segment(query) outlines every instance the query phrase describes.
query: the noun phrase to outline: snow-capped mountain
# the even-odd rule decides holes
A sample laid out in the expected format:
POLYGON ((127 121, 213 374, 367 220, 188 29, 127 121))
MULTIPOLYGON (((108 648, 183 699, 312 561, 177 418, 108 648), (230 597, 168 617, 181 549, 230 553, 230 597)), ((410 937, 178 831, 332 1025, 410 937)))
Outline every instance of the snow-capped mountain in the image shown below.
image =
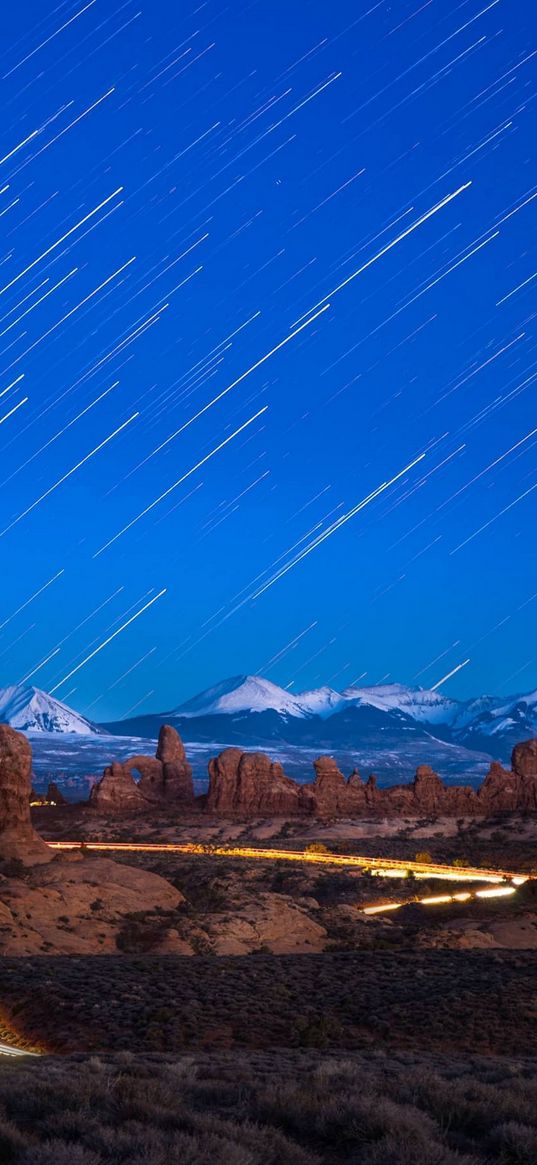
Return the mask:
POLYGON ((537 735, 537 692, 509 697, 482 696, 468 701, 459 701, 436 691, 395 683, 360 687, 352 686, 340 693, 327 686, 295 694, 259 676, 240 675, 228 679, 204 691, 174 710, 172 716, 180 721, 223 716, 244 718, 251 714, 272 716, 272 732, 280 717, 290 728, 291 720, 333 720, 334 733, 338 730, 344 710, 353 708, 370 709, 390 715, 399 714, 409 721, 445 738, 483 748, 485 738, 504 740, 510 745, 517 740, 537 735))
POLYGON ((13 728, 30 733, 54 733, 88 735, 99 733, 100 729, 67 706, 45 692, 32 686, 10 686, 0 690, 0 722, 9 724, 13 728))
POLYGON ((458 701, 438 691, 396 683, 367 686, 351 686, 340 692, 328 687, 295 693, 282 688, 260 676, 240 675, 229 678, 199 694, 169 713, 139 717, 131 723, 108 725, 108 731, 155 734, 164 717, 170 719, 188 740, 218 739, 236 743, 243 739, 251 743, 275 740, 314 745, 316 741, 325 748, 350 747, 354 737, 357 747, 370 732, 389 737, 395 749, 398 737, 406 742, 413 727, 432 740, 457 747, 489 753, 508 762, 513 745, 520 740, 537 736, 537 692, 509 697, 482 696, 466 701, 458 701))
POLYGON ((490 697, 472 701, 456 720, 453 733, 471 747, 482 747, 489 741, 488 747, 496 751, 498 742, 506 749, 521 740, 537 737, 537 691, 527 694, 504 698, 490 697))
POLYGON ((460 702, 449 698, 436 691, 411 687, 395 683, 386 685, 378 685, 358 688, 354 687, 347 688, 341 695, 344 700, 363 703, 385 711, 399 710, 418 722, 436 725, 453 724, 461 708, 460 702))
POLYGON ((326 720, 349 705, 363 705, 387 712, 400 711, 419 723, 450 725, 454 722, 464 705, 437 692, 395 684, 348 688, 340 693, 327 686, 299 693, 292 693, 259 676, 241 675, 225 680, 176 708, 173 714, 179 717, 192 717, 273 711, 288 717, 301 718, 315 716, 326 720))
POLYGON ((245 712, 263 712, 270 710, 287 717, 301 718, 314 715, 324 717, 329 716, 345 705, 345 699, 338 693, 327 687, 296 695, 258 676, 240 675, 226 680, 204 691, 192 699, 174 709, 174 716, 191 718, 212 715, 234 715, 245 712))

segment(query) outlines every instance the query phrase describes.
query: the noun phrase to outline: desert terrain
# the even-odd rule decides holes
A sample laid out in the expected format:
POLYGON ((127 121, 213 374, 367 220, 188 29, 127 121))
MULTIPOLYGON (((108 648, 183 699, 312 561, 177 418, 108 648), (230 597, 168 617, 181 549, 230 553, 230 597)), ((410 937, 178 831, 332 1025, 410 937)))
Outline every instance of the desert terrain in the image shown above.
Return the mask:
MULTIPOLYGON (((535 1075, 537 939, 536 814, 529 810, 471 813, 455 816, 400 792, 408 811, 326 812, 327 789, 341 789, 342 776, 324 765, 324 815, 288 813, 222 812, 190 794, 188 768, 174 738, 166 738, 176 760, 145 758, 143 779, 135 788, 129 770, 115 764, 107 772, 104 802, 64 803, 58 787, 37 798, 30 788, 31 752, 23 735, 0 729, 0 1048, 23 1054, 0 1056, 0 1142, 13 1165, 106 1165, 118 1161, 164 1165, 172 1153, 195 1165, 217 1158, 241 1165, 308 1165, 359 1161, 368 1165, 469 1165, 496 1160, 511 1164, 531 1161, 537 1126, 526 1097, 535 1075)), ((278 799, 290 788, 264 761, 240 761, 250 797, 267 798, 267 775, 278 799)), ((512 786, 512 773, 493 773, 494 790, 512 786)), ((438 786, 427 770, 421 783, 427 799, 438 786)), ((528 796, 527 772, 516 787, 528 796)))

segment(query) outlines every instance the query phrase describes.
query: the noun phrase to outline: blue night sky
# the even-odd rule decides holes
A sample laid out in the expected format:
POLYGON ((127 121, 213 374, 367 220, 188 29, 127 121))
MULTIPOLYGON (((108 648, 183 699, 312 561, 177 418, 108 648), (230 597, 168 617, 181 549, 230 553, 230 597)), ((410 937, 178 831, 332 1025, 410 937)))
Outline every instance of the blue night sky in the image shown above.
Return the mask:
POLYGON ((389 679, 430 686, 467 659, 471 660, 444 688, 455 696, 530 690, 537 685, 535 512, 537 495, 537 288, 535 126, 537 16, 528 0, 415 0, 207 3, 22 0, 1 15, 0 316, 1 572, 0 685, 32 681, 96 720, 169 708, 229 674, 255 672, 292 689, 389 679))

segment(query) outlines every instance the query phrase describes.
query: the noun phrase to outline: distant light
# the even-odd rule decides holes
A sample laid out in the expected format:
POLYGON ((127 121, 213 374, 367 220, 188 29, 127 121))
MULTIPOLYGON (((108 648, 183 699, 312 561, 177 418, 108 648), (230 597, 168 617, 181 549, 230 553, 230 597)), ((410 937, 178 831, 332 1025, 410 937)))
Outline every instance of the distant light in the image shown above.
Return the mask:
POLYGON ((485 897, 506 896, 514 894, 516 892, 516 888, 512 886, 503 886, 492 889, 488 889, 476 891, 476 897, 485 897))
POLYGON ((398 902, 396 903, 388 903, 381 905, 372 906, 363 908, 363 913, 368 914, 375 914, 381 912, 398 909, 407 904, 402 902, 398 902))

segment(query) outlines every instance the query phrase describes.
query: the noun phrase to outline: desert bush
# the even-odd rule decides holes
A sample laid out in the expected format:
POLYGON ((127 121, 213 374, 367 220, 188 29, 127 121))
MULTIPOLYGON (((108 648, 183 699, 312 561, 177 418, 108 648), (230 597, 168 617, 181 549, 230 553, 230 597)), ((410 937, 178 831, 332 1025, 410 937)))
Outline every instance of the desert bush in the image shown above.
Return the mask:
POLYGON ((497 1125, 492 1131, 491 1140, 500 1161, 506 1165, 534 1165, 537 1160, 537 1128, 528 1126, 515 1121, 511 1121, 497 1125))
POLYGON ((537 1060, 520 1062, 501 1059, 454 1059, 403 1052, 386 1055, 374 1050, 342 1056, 302 1048, 293 1052, 212 1052, 193 1056, 141 1055, 50 1057, 28 1061, 0 1063, 0 1160, 7 1165, 199 1165, 370 1165, 500 1165, 534 1165, 537 1160, 537 1060))
POLYGON ((130 954, 137 953, 147 953, 159 946, 168 928, 168 921, 153 914, 142 915, 132 914, 126 916, 116 936, 116 945, 118 949, 130 954))
POLYGON ((17 1159, 20 1165, 103 1165, 103 1159, 101 1155, 76 1144, 67 1144, 61 1140, 55 1138, 28 1147, 17 1159))

